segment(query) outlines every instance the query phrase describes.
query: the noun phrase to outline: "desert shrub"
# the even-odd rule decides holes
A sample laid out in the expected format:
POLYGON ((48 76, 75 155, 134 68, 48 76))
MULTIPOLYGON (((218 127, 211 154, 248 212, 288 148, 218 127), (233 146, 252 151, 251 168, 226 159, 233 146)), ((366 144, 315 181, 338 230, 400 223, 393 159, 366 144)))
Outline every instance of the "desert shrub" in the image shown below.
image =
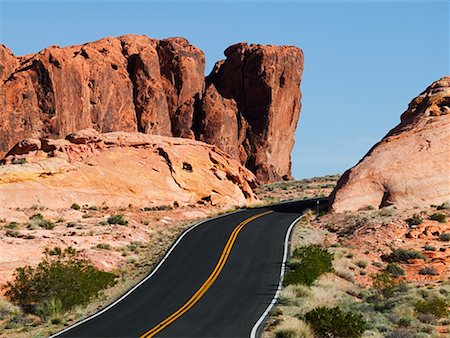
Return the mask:
POLYGON ((127 225, 128 223, 129 222, 125 220, 124 215, 120 214, 115 214, 117 215, 111 215, 107 220, 108 223, 111 224, 127 225))
POLYGON ((436 247, 429 245, 425 245, 423 248, 424 250, 429 251, 436 251, 436 247))
POLYGON ((8 229, 6 232, 6 236, 11 237, 17 238, 21 237, 21 233, 19 231, 15 230, 8 229))
POLYGON ((430 314, 435 316, 438 318, 444 318, 450 314, 449 309, 450 303, 442 298, 435 297, 426 300, 420 301, 415 304, 415 308, 417 312, 424 314, 430 314))
POLYGON ((332 264, 334 255, 327 250, 316 244, 312 244, 295 249, 293 253, 293 257, 294 261, 290 263, 290 269, 287 273, 284 279, 284 285, 299 284, 311 285, 316 281, 318 277, 324 273, 333 271, 332 264))
POLYGON ((173 210, 173 207, 169 205, 163 205, 159 206, 149 207, 144 207, 144 211, 164 211, 173 210))
POLYGON ((323 337, 349 337, 353 338, 357 337, 361 337, 366 327, 366 323, 361 314, 354 312, 344 312, 338 307, 328 308, 330 307, 319 307, 305 314, 305 321, 309 323, 318 336, 323 337))
POLYGON ((367 267, 368 263, 366 260, 360 260, 355 263, 358 267, 363 268, 367 267))
POLYGON ((46 250, 44 260, 34 268, 30 266, 21 267, 16 269, 13 281, 7 283, 5 295, 14 303, 22 307, 23 310, 30 313, 40 314, 49 313, 46 309, 54 308, 58 307, 57 303, 60 301, 62 311, 67 311, 77 305, 85 305, 92 298, 96 296, 104 289, 115 283, 115 276, 113 273, 101 271, 92 265, 87 261, 78 257, 78 252, 72 248, 68 248, 64 250, 52 250, 56 254, 50 255, 51 250, 46 250))
POLYGON ((395 263, 389 263, 386 268, 386 270, 391 276, 395 277, 399 277, 405 275, 405 271, 399 265, 395 263))
POLYGON ((431 220, 437 221, 441 223, 445 223, 446 219, 446 216, 444 214, 440 213, 436 213, 432 214, 429 218, 431 220))
POLYGON ((440 235, 439 238, 440 241, 446 241, 446 242, 450 241, 450 233, 444 233, 440 235))
POLYGON ((401 328, 390 332, 384 337, 389 338, 417 338, 417 336, 414 331, 410 329, 401 328))
POLYGON ((26 164, 27 162, 26 158, 13 158, 11 162, 13 164, 26 164))
POLYGON ((36 306, 36 313, 44 318, 50 318, 53 324, 58 324, 62 322, 63 308, 63 304, 60 298, 54 297, 53 297, 46 300, 42 303, 36 306))
POLYGON ((423 221, 422 217, 420 215, 416 214, 415 213, 412 217, 405 220, 406 222, 410 227, 416 225, 420 225, 423 221))
POLYGON ((75 203, 74 202, 71 206, 71 209, 76 210, 80 210, 81 209, 80 205, 79 205, 75 203))
POLYGON ((111 250, 112 248, 110 244, 106 243, 100 243, 96 245, 96 248, 106 250, 111 250))
POLYGON ((437 210, 450 210, 450 202, 445 202, 441 204, 442 205, 437 206, 437 210))
POLYGON ((17 229, 19 227, 19 223, 12 221, 14 222, 10 222, 6 225, 5 226, 6 229, 17 229))
POLYGON ((424 267, 419 270, 419 274, 424 275, 432 275, 434 276, 439 275, 436 270, 432 267, 430 266, 426 266, 428 267, 424 267))
POLYGON ((414 250, 398 249, 394 249, 391 254, 387 255, 388 256, 384 255, 382 257, 383 260, 391 263, 396 262, 407 263, 411 259, 425 259, 425 256, 421 253, 418 251, 414 250))
POLYGON ((32 228, 37 226, 42 228, 50 230, 54 228, 55 226, 55 224, 54 223, 50 221, 45 219, 41 213, 38 213, 33 215, 29 218, 28 227, 28 228, 32 228))
POLYGON ((386 271, 382 271, 373 277, 373 287, 377 290, 381 292, 385 297, 391 297, 393 294, 395 289, 399 284, 391 275, 390 273, 386 271))
POLYGON ((371 264, 379 268, 381 268, 383 265, 381 262, 375 261, 371 264))
POLYGON ((3 320, 8 317, 13 315, 20 314, 20 308, 15 305, 11 303, 6 301, 7 300, 0 299, 0 320, 3 320))

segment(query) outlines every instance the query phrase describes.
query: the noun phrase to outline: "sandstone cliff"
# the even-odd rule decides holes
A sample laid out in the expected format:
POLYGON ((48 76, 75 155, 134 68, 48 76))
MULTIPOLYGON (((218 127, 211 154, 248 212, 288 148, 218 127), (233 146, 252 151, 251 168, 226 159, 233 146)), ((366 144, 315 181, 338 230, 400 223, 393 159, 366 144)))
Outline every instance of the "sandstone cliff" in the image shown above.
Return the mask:
POLYGON ((238 205, 243 206, 257 200, 252 190, 256 185, 255 176, 238 162, 216 147, 199 141, 138 133, 116 132, 101 134, 92 129, 87 129, 69 135, 64 139, 27 139, 17 144, 8 154, 0 167, 0 203, 3 208, 28 207, 32 205, 43 205, 49 208, 68 208, 73 203, 114 207, 126 207, 130 204, 139 207, 147 207, 163 205, 174 205, 183 206, 200 203, 222 206, 238 205))
POLYGON ((102 133, 114 131, 139 132, 158 135, 198 139, 218 146, 252 170, 262 182, 290 178, 290 153, 293 146, 295 129, 300 111, 300 86, 303 64, 303 54, 297 47, 249 45, 242 43, 229 47, 225 52, 226 60, 219 62, 205 83, 204 72, 205 59, 203 52, 181 37, 157 40, 144 36, 126 35, 115 38, 110 37, 81 45, 61 48, 57 46, 47 48, 36 54, 16 57, 4 46, 0 46, 0 156, 4 155, 11 147, 22 139, 47 137, 56 139, 81 129, 92 128, 102 133))
POLYGON ((356 210, 369 205, 380 207, 395 205, 401 208, 409 208, 439 204, 450 200, 450 77, 444 77, 432 84, 409 104, 408 108, 401 116, 401 123, 389 132, 379 143, 375 145, 361 161, 342 176, 330 197, 331 209, 338 212, 346 210, 356 210))

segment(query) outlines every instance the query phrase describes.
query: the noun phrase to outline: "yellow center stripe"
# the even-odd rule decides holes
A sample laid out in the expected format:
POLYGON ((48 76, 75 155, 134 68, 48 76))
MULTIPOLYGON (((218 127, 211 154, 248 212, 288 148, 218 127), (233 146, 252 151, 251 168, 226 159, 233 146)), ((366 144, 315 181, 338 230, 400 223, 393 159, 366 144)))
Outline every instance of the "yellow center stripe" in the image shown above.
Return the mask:
POLYGON ((230 254, 231 250, 238 235, 244 226, 255 219, 268 214, 273 211, 267 211, 253 216, 240 223, 233 231, 229 238, 213 271, 205 282, 200 287, 194 295, 181 307, 171 315, 162 321, 150 330, 143 334, 140 338, 148 338, 154 336, 180 317, 196 304, 200 299, 213 284, 221 272, 230 254))

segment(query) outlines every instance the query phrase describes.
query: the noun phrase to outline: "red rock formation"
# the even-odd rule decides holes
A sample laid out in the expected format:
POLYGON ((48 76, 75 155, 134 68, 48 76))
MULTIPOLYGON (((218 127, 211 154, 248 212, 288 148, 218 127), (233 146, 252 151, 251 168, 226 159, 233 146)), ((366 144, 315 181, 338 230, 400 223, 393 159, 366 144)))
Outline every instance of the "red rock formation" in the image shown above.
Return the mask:
POLYGON ((382 207, 394 204, 402 208, 409 208, 439 204, 450 200, 450 77, 443 77, 431 85, 410 103, 407 110, 401 115, 401 123, 393 129, 378 143, 367 154, 357 165, 344 173, 330 197, 331 209, 338 212, 346 210, 356 210, 369 205, 377 207, 382 207))
POLYGON ((140 131, 145 133, 199 139, 218 146, 255 172, 261 181, 271 181, 290 177, 290 154, 294 140, 294 133, 300 110, 300 85, 303 63, 303 54, 299 48, 238 44, 225 50, 226 60, 218 63, 205 85, 203 52, 182 38, 152 39, 145 36, 126 35, 116 38, 111 37, 81 45, 62 48, 53 46, 33 55, 16 57, 4 46, 0 46, 0 157, 19 141, 28 138, 58 138, 81 129, 92 128, 100 132, 121 131, 140 131))
POLYGON ((202 107, 202 120, 199 136, 200 140, 214 144, 218 144, 232 142, 225 148, 231 155, 237 158, 255 173, 261 181, 273 181, 291 178, 291 151, 294 144, 294 134, 300 112, 301 93, 299 89, 303 68, 303 53, 299 48, 288 46, 274 46, 250 45, 239 43, 225 50, 226 60, 218 62, 207 80, 207 88, 202 107), (226 121, 227 125, 224 130, 223 121, 226 121))
POLYGON ((101 134, 91 128, 70 134, 65 139, 47 140, 28 139, 18 143, 5 158, 0 168, 0 206, 11 208, 41 204, 53 208, 69 207, 73 203, 114 206, 123 207, 130 203, 136 206, 163 205, 171 205, 176 201, 178 205, 183 206, 199 203, 226 206, 238 205, 243 206, 257 201, 252 189, 256 187, 256 178, 250 171, 217 147, 194 140, 125 132, 114 132, 101 134))

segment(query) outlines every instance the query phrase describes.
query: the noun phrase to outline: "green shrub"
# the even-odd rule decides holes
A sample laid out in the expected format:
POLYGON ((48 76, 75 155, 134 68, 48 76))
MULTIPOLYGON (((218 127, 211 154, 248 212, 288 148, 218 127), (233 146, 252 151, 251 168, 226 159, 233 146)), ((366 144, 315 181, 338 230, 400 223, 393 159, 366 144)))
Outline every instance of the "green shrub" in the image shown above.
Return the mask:
POLYGON ((297 284, 311 285, 324 273, 333 271, 332 265, 333 259, 333 254, 324 249, 320 245, 312 244, 295 249, 293 253, 293 262, 290 263, 289 269, 283 281, 284 285, 297 284))
POLYGON ((423 248, 424 250, 429 251, 436 251, 436 247, 429 245, 425 245, 423 248))
POLYGON ((78 252, 72 248, 68 248, 64 250, 46 250, 44 260, 35 268, 28 266, 17 268, 15 272, 15 277, 13 281, 7 283, 5 296, 9 298, 12 302, 22 307, 23 310, 30 313, 41 314, 53 307, 60 306, 55 303, 60 301, 62 311, 67 311, 77 305, 84 305, 88 303, 90 299, 98 295, 104 289, 115 284, 115 277, 113 273, 101 271, 92 265, 87 261, 78 257, 78 252))
POLYGON ((17 229, 19 227, 19 223, 15 222, 9 222, 6 226, 5 224, 5 228, 8 229, 17 229))
POLYGON ((419 274, 424 275, 432 275, 434 276, 439 275, 436 270, 432 267, 430 266, 426 266, 428 267, 424 267, 419 270, 419 274))
POLYGON ((128 223, 129 222, 125 220, 124 215, 120 214, 115 214, 117 215, 111 215, 107 220, 108 223, 111 224, 127 225, 128 223))
POLYGON ((415 304, 415 308, 417 312, 424 314, 431 314, 439 318, 444 318, 450 314, 450 311, 447 309, 450 307, 450 303, 443 299, 436 297, 421 301, 420 301, 415 304))
POLYGON ((75 203, 71 205, 71 209, 76 210, 80 210, 81 209, 80 205, 79 205, 75 203))
POLYGON ((45 219, 42 214, 38 213, 33 215, 28 219, 30 220, 28 223, 28 228, 33 228, 37 226, 42 228, 50 230, 54 228, 55 226, 55 224, 54 223, 50 221, 45 219))
POLYGON ((446 216, 444 214, 440 213, 436 213, 432 214, 429 218, 431 220, 437 221, 441 223, 445 223, 446 219, 446 216))
POLYGON ((382 271, 373 277, 373 287, 377 290, 381 292, 385 297, 390 297, 394 294, 394 290, 399 284, 391 275, 390 273, 386 271, 382 271))
POLYGON ((112 248, 110 244, 106 243, 100 243, 96 245, 96 248, 106 250, 111 250, 112 248))
POLYGON ((405 220, 406 222, 410 227, 416 225, 420 225, 423 221, 422 217, 420 215, 416 214, 415 213, 412 217, 405 220))
POLYGON ((347 337, 352 338, 361 337, 366 327, 366 323, 361 314, 353 312, 344 312, 338 307, 329 308, 327 307, 319 307, 305 314, 305 321, 309 323, 317 335, 321 337, 347 337))
POLYGON ((446 241, 446 242, 450 241, 450 233, 444 233, 440 235, 439 238, 440 241, 446 241))
POLYGON ((411 259, 425 259, 425 256, 419 252, 415 250, 398 249, 394 249, 390 255, 383 255, 382 258, 383 260, 391 263, 394 262, 409 263, 407 262, 411 259))
POLYGON ((355 263, 358 267, 363 268, 367 267, 368 263, 366 260, 360 260, 355 263))
POLYGON ((399 265, 395 263, 389 263, 386 268, 386 270, 391 276, 395 277, 399 277, 405 275, 405 271, 399 265))

